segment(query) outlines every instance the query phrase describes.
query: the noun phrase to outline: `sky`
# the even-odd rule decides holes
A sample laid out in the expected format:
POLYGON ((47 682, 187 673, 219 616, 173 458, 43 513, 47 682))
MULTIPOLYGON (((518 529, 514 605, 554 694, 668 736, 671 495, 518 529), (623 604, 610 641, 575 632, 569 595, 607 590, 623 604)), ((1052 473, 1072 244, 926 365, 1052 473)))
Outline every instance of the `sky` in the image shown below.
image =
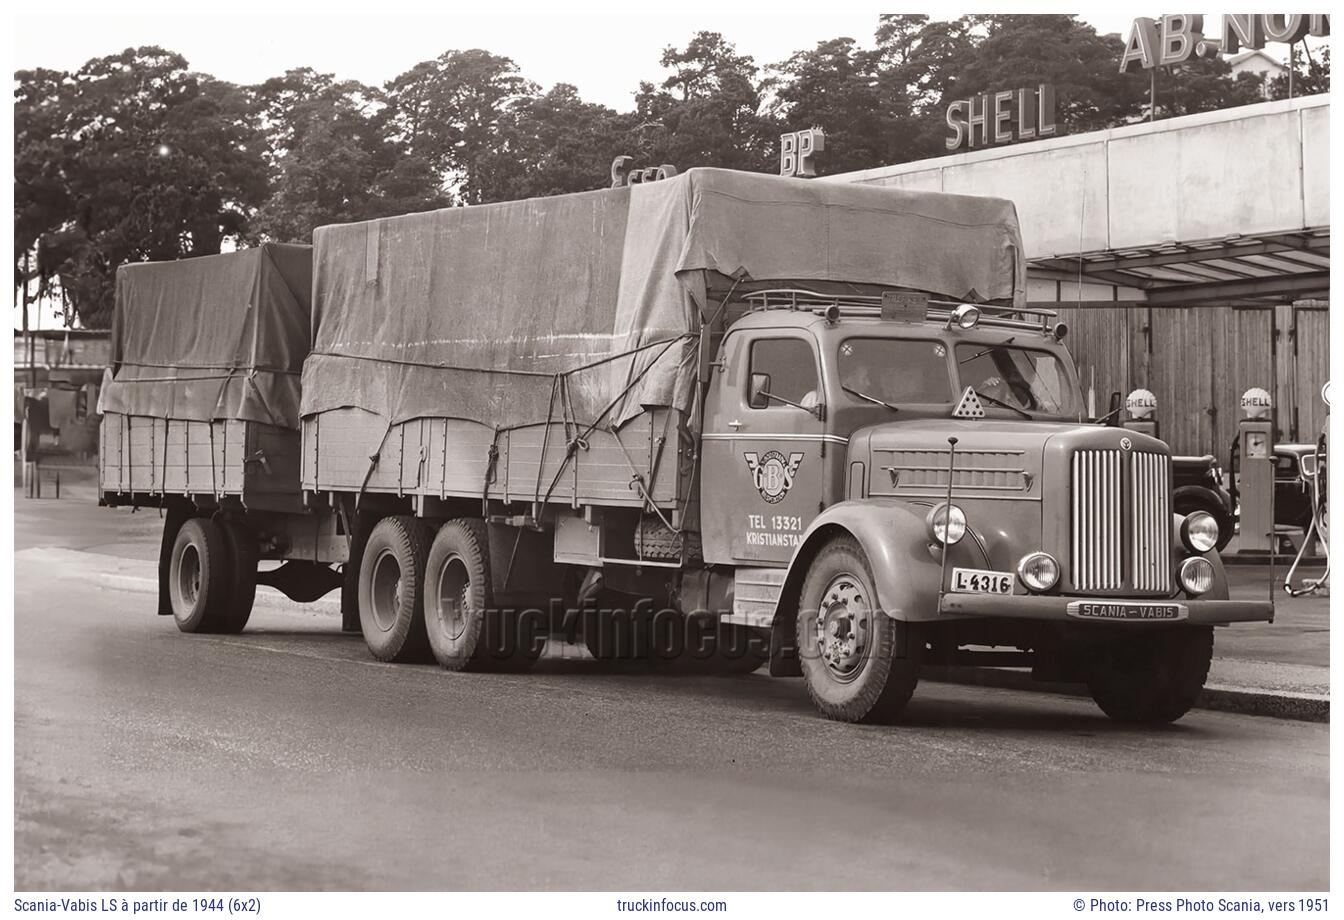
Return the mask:
MULTIPOLYGON (((14 69, 75 70, 88 60, 135 46, 157 45, 184 55, 192 68, 238 84, 256 83, 302 65, 376 86, 449 49, 481 48, 514 59, 524 76, 546 89, 558 82, 574 83, 583 99, 629 111, 639 82, 665 76, 658 62, 665 46, 683 47, 698 30, 719 31, 763 67, 826 39, 849 35, 870 48, 882 5, 841 0, 813 0, 805 6, 685 0, 656 13, 659 3, 589 2, 542 3, 531 0, 499 0, 459 9, 451 2, 312 0, 235 0, 208 13, 183 13, 184 3, 156 0, 109 3, 90 0, 63 0, 15 16, 14 69)), ((1134 15, 1154 15, 1148 10, 1098 7, 1078 15, 1101 32, 1127 35, 1134 15)), ((982 0, 978 10, 1027 11, 1020 2, 1013 6, 982 0)), ((1077 12, 1079 4, 1038 5, 1039 12, 1077 12)), ((50 305, 43 305, 41 327, 59 326, 50 305)), ((1208 32, 1214 33, 1220 14, 1204 14, 1208 32)), ((951 19, 962 12, 945 10, 933 15, 951 19)), ((1282 59, 1282 45, 1267 49, 1282 59)))
MULTIPOLYGON (((450 48, 479 47, 514 59, 525 76, 547 88, 557 82, 574 83, 583 98, 622 110, 631 108, 639 80, 663 77, 658 60, 666 45, 682 46, 698 30, 720 31, 760 65, 775 63, 822 40, 844 35, 870 46, 881 6, 819 0, 792 12, 783 4, 753 9, 725 2, 713 5, 680 3, 663 13, 636 12, 659 4, 565 5, 566 12, 555 13, 557 4, 474 3, 469 11, 452 11, 450 4, 416 5, 396 0, 354 8, 333 3, 305 11, 290 3, 231 3, 227 12, 188 14, 175 7, 139 6, 139 11, 68 1, 48 10, 16 16, 15 68, 75 69, 89 59, 134 46, 156 44, 184 55, 192 67, 234 83, 255 83, 299 65, 377 85, 450 48)), ((1117 12, 1083 16, 1101 31, 1125 32, 1132 17, 1117 12)))

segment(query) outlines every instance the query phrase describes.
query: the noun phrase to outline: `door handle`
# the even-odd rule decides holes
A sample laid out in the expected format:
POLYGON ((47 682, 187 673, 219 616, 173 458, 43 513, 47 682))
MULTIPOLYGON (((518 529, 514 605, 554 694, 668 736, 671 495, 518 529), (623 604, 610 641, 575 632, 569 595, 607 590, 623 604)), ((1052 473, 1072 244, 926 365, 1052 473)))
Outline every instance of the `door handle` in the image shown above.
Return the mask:
POLYGON ((727 426, 731 428, 736 431, 742 427, 743 423, 737 420, 734 420, 727 423, 727 426))

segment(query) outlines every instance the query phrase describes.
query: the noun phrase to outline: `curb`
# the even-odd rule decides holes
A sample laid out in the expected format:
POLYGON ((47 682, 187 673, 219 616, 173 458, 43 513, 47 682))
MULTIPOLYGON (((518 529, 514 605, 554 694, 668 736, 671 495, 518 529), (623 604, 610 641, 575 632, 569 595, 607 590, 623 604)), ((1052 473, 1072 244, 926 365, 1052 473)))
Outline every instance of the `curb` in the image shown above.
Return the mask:
MULTIPOLYGON (((293 601, 275 589, 268 586, 258 585, 254 605, 305 613, 340 617, 340 602, 338 597, 325 597, 311 603, 304 603, 293 601)), ((115 590, 139 593, 158 594, 158 581, 154 578, 116 573, 99 573, 98 578, 101 584, 115 590)))
MULTIPOLYGON (((1255 554, 1236 553, 1219 556, 1224 566, 1241 567, 1261 567, 1266 568, 1273 567, 1286 572, 1292 565, 1295 557, 1284 554, 1277 554, 1272 561, 1269 554, 1255 554)), ((1328 562, 1324 556, 1308 556, 1302 558, 1299 565, 1305 567, 1322 567, 1328 562)))
MULTIPOLYGON (((1329 723, 1329 695, 1254 688, 1244 688, 1218 684, 1207 684, 1195 708, 1318 723, 1329 723)), ((933 667, 923 669, 921 678, 940 682, 1005 689, 1052 693, 1089 699, 1085 688, 1078 684, 1035 681, 1027 670, 998 668, 933 667)))

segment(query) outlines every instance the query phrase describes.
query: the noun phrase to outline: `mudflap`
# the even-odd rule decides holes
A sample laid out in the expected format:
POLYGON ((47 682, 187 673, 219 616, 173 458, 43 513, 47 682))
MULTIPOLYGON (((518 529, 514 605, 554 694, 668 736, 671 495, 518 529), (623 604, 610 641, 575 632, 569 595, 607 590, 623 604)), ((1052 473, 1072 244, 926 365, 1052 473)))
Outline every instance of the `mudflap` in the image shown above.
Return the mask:
POLYGON ((173 616, 169 587, 173 547, 181 527, 192 517, 194 509, 190 503, 182 500, 177 500, 164 503, 164 525, 158 567, 158 602, 157 615, 173 616))
POLYGON ((341 572, 341 597, 342 631, 348 633, 357 633, 361 632, 358 604, 358 593, 359 575, 364 550, 371 532, 380 516, 366 512, 355 512, 344 519, 353 521, 347 561, 343 566, 341 572))

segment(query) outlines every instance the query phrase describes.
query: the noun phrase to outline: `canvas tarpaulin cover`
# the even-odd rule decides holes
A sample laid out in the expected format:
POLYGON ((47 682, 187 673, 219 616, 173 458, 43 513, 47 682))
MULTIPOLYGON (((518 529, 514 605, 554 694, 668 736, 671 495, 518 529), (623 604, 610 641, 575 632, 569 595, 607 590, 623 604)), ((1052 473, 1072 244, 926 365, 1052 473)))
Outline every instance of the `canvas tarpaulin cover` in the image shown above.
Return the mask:
POLYGON ((705 303, 705 271, 737 279, 847 282, 908 288, 950 298, 1022 301, 1025 273, 1016 210, 1005 200, 793 179, 716 169, 694 169, 671 179, 631 187, 423 213, 318 229, 314 236, 314 351, 304 365, 302 415, 353 406, 377 413, 390 424, 421 417, 467 418, 501 429, 564 419, 616 425, 651 405, 689 409, 693 398, 697 333, 719 304, 705 303))
POLYGON ((103 392, 102 409, 115 413, 197 421, 236 419, 298 429, 302 363, 308 352, 311 332, 312 248, 300 245, 265 244, 253 250, 167 262, 127 264, 118 268, 112 340, 114 377, 103 392))

